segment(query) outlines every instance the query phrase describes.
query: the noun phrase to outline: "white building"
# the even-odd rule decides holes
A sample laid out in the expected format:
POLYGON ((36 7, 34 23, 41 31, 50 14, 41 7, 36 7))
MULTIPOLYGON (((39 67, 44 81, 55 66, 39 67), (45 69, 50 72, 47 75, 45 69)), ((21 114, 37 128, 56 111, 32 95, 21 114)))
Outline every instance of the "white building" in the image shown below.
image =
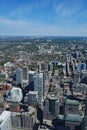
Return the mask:
POLYGON ((4 69, 6 72, 6 70, 11 68, 15 65, 13 63, 9 62, 8 62, 4 64, 4 69))
POLYGON ((41 106, 43 99, 43 73, 38 73, 40 74, 36 74, 34 77, 34 90, 37 91, 38 91, 38 102, 40 106, 41 106))
POLYGON ((4 111, 0 116, 0 130, 12 130, 11 119, 11 113, 8 111, 4 111))
POLYGON ((13 87, 11 90, 7 91, 6 96, 6 101, 15 102, 20 102, 21 101, 23 97, 22 90, 19 88, 13 87))

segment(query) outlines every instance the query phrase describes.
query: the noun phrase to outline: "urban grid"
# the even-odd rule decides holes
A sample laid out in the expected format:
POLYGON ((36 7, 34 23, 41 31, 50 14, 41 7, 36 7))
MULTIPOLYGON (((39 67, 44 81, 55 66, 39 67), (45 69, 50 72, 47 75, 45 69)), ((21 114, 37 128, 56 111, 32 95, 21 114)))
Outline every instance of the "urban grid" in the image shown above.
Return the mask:
POLYGON ((34 37, 1 37, 0 40, 0 129, 3 130, 87 130, 87 47, 86 49, 87 43, 87 38, 63 37, 64 38, 58 37, 38 37, 40 38, 34 37))

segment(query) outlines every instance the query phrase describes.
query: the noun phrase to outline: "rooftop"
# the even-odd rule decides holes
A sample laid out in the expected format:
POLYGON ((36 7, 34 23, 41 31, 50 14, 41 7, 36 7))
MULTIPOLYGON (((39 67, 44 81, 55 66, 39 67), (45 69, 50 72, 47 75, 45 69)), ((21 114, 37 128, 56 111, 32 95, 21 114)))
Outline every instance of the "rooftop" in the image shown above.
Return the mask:
POLYGON ((83 117, 77 114, 66 114, 64 118, 65 118, 65 121, 76 122, 80 122, 81 124, 83 117))
POLYGON ((58 100, 58 94, 56 93, 50 92, 52 93, 48 93, 47 98, 50 100, 58 100))
POLYGON ((35 71, 29 71, 29 74, 35 74, 35 71))
POLYGON ((29 94, 38 94, 38 92, 36 91, 29 91, 29 94))
POLYGON ((65 105, 71 105, 75 106, 79 105, 79 101, 75 100, 68 100, 70 99, 66 100, 65 105))

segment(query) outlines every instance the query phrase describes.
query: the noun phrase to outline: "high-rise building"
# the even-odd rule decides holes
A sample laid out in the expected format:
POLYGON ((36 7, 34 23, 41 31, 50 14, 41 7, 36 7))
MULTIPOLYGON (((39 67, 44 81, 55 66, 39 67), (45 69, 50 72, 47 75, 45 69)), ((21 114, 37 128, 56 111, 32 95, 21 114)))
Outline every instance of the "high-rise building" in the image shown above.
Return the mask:
POLYGON ((34 91, 38 91, 38 75, 37 73, 34 77, 34 91))
POLYGON ((46 119, 52 119, 54 117, 58 117, 59 111, 59 101, 57 93, 50 93, 47 95, 47 99, 45 101, 43 112, 43 118, 46 119))
POLYGON ((33 81, 34 80, 35 72, 36 71, 29 71, 29 83, 33 81))
POLYGON ((29 71, 29 87, 30 91, 34 91, 34 81, 35 71, 29 71))
POLYGON ((43 97, 47 96, 46 95, 46 91, 45 93, 46 89, 45 78, 45 72, 43 72, 43 97))
POLYGON ((16 84, 21 86, 22 87, 26 87, 28 84, 28 67, 24 67, 22 68, 17 68, 16 71, 16 84))
POLYGON ((29 91, 28 98, 29 102, 29 106, 36 106, 38 103, 38 92, 36 91, 29 91))
POLYGON ((40 106, 42 106, 43 98, 43 73, 39 73, 38 76, 38 102, 40 106))
POLYGON ((43 99, 43 86, 44 82, 43 81, 43 73, 39 73, 35 75, 34 78, 34 90, 37 91, 38 91, 38 102, 40 106, 41 106, 43 99))
MULTIPOLYGON (((36 74, 34 77, 34 91, 38 91, 39 79, 39 74, 36 74)), ((43 83, 43 98, 45 95, 45 72, 42 72, 43 77, 42 75, 43 83)))
POLYGON ((11 113, 8 111, 4 111, 0 116, 0 130, 12 130, 11 119, 11 113))
POLYGON ((16 71, 16 82, 17 84, 22 86, 23 77, 22 73, 22 69, 21 68, 17 68, 16 71))
POLYGON ((28 66, 27 68, 26 66, 22 68, 22 70, 23 80, 28 80, 28 66))

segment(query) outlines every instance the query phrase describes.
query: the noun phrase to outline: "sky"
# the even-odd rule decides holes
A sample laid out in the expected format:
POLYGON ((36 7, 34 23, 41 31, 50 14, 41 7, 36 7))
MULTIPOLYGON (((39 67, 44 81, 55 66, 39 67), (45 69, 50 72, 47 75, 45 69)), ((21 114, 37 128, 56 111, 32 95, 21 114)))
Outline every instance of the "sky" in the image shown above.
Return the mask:
POLYGON ((0 0, 0 35, 16 35, 41 36, 87 36, 87 0, 0 0))

